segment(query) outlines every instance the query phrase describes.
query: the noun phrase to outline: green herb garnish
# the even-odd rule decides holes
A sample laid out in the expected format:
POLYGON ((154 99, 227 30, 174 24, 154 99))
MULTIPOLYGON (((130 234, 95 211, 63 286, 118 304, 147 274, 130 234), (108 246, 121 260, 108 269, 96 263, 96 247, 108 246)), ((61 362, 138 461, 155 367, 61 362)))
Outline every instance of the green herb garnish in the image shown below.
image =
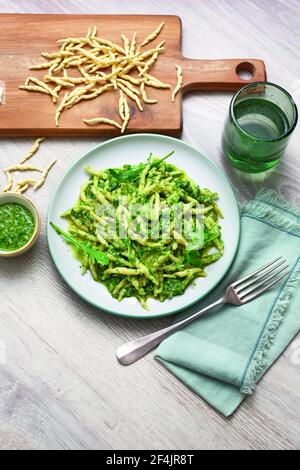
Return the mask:
POLYGON ((59 227, 50 221, 51 227, 69 243, 73 245, 85 255, 87 255, 95 262, 102 265, 109 265, 109 259, 108 255, 104 252, 99 251, 98 249, 94 247, 90 244, 86 242, 80 241, 65 232, 59 227))
MULTIPOLYGON (((142 172, 150 162, 151 161, 152 153, 151 153, 148 159, 148 163, 146 164, 140 164, 136 166, 131 167, 127 169, 121 170, 117 170, 111 169, 109 170, 110 174, 116 178, 120 183, 124 183, 136 180, 138 178, 139 178, 142 172)), ((158 160, 156 160, 150 164, 150 169, 157 167, 168 158, 174 154, 174 150, 162 158, 158 160)))

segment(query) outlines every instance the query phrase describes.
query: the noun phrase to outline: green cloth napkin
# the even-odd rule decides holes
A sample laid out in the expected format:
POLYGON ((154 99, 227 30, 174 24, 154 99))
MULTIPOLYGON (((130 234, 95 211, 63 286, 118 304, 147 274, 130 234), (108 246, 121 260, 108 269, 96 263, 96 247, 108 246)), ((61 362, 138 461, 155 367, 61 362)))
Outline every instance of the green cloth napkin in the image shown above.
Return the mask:
POLYGON ((218 307, 206 315, 165 340, 156 351, 155 357, 184 383, 225 416, 231 415, 247 395, 251 394, 256 384, 287 346, 300 329, 300 291, 299 287, 300 275, 300 210, 291 206, 275 192, 270 190, 261 190, 254 199, 245 205, 241 219, 241 238, 237 256, 229 272, 216 290, 200 304, 188 311, 189 315, 216 300, 223 295, 228 284, 255 270, 264 264, 279 256, 285 257, 289 262, 291 270, 289 275, 264 294, 248 304, 237 307, 229 305, 218 307))

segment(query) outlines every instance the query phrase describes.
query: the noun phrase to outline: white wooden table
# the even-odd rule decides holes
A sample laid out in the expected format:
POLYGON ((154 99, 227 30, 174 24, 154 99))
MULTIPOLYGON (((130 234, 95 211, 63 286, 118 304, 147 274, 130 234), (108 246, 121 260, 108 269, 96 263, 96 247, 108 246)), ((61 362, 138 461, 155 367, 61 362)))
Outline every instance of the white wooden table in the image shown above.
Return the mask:
MULTIPOLYGON (((21 258, 0 261, 0 449, 261 449, 291 449, 300 447, 300 342, 298 337, 262 381, 254 395, 248 399, 231 419, 225 420, 149 356, 133 366, 125 369, 117 363, 114 356, 116 347, 124 341, 162 326, 169 321, 131 321, 110 317, 86 305, 67 288, 58 275, 50 259, 46 243, 45 219, 50 196, 56 184, 70 164, 100 140, 67 140, 48 139, 38 156, 44 163, 57 156, 58 163, 44 186, 35 197, 43 217, 43 230, 41 240, 33 251, 21 258)), ((300 0, 217 0, 123 1, 73 0, 24 1, 0 0, 0 12, 33 13, 113 13, 178 14, 183 20, 183 53, 196 58, 255 57, 265 59, 269 79, 289 89, 300 106, 300 0)), ((209 156, 225 169, 236 189, 240 202, 249 199, 263 185, 279 190, 289 200, 300 205, 300 135, 297 129, 282 163, 266 181, 259 178, 241 179, 224 165, 220 145, 220 137, 230 98, 228 93, 200 93, 186 96, 184 102, 184 140, 209 156)), ((0 144, 0 166, 19 161, 31 144, 32 139, 1 139, 0 144)))

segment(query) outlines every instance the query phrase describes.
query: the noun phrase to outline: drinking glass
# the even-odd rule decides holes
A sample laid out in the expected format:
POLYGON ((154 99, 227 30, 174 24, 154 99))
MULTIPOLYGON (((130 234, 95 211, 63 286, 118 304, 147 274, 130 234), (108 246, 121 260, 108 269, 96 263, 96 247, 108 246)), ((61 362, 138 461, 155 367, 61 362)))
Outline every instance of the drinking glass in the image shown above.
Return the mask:
POLYGON ((275 166, 283 155, 293 131, 296 127, 298 116, 296 104, 288 92, 278 85, 268 82, 255 82, 244 87, 235 94, 231 102, 228 117, 225 124, 222 140, 223 151, 232 166, 247 173, 257 173, 265 171, 275 166))

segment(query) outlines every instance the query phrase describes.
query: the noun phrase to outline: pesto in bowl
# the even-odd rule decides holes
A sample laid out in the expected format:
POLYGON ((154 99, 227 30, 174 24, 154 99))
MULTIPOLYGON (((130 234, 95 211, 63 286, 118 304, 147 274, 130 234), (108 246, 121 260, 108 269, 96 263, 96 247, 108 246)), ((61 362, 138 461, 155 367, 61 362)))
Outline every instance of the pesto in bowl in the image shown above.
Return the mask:
POLYGON ((18 203, 12 202, 8 203, 0 204, 0 251, 15 251, 25 246, 31 239, 33 235, 35 227, 35 222, 32 213, 24 206, 18 203))
POLYGON ((10 192, 5 193, 0 193, 0 257, 13 257, 21 255, 31 249, 37 240, 40 232, 41 222, 38 211, 34 203, 27 197, 21 194, 10 192))

